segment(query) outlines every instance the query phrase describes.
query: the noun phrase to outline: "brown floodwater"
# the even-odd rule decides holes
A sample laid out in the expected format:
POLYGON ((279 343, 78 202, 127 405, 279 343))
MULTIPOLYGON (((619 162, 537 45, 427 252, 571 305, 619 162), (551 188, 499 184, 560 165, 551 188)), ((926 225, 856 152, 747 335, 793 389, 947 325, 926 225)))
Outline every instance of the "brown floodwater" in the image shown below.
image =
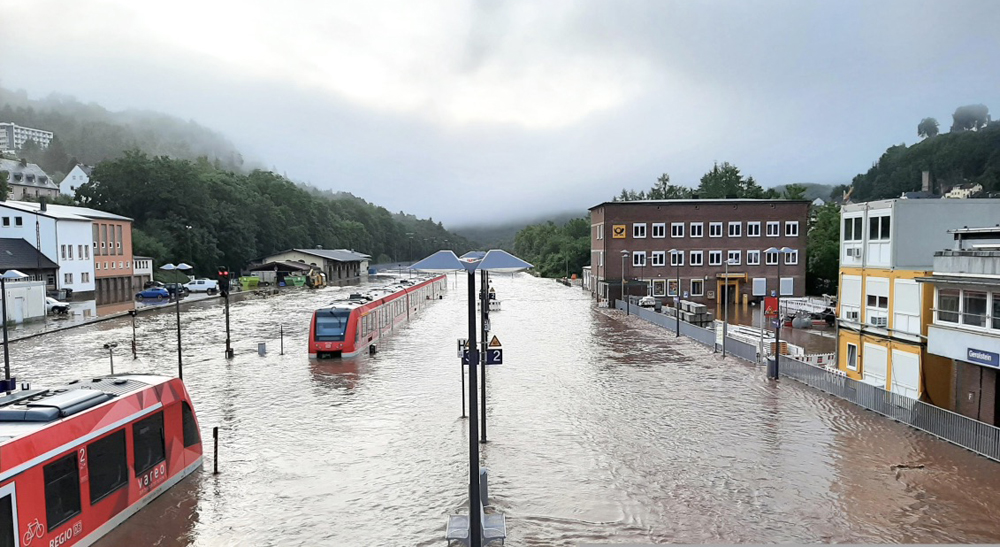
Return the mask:
MULTIPOLYGON (((480 448, 482 464, 490 469, 490 495, 497 509, 508 515, 509 545, 575 545, 582 542, 713 543, 748 542, 1000 542, 1000 465, 790 380, 770 383, 760 368, 718 354, 633 317, 596 307, 586 292, 550 281, 509 274, 493 279, 503 310, 491 315, 492 330, 503 342, 504 364, 488 371, 488 443, 480 448), (901 463, 923 469, 893 469, 901 463)), ((384 343, 376 355, 341 361, 309 361, 305 346, 311 310, 357 288, 331 288, 242 301, 231 306, 236 359, 224 360, 224 315, 217 301, 200 302, 184 312, 184 373, 206 441, 206 465, 105 537, 98 546, 442 545, 447 515, 465 510, 468 469, 467 419, 461 418, 461 380, 455 340, 467 332, 464 275, 456 287, 384 343), (211 427, 221 428, 220 475, 211 474, 211 427), (267 356, 257 356, 257 342, 267 342, 267 356), (284 328, 284 355, 279 355, 279 328, 284 328)), ((108 372, 107 341, 119 341, 115 369, 176 374, 176 339, 173 313, 141 316, 138 328, 140 360, 127 354, 132 324, 124 318, 11 344, 14 375, 40 385, 108 372)))

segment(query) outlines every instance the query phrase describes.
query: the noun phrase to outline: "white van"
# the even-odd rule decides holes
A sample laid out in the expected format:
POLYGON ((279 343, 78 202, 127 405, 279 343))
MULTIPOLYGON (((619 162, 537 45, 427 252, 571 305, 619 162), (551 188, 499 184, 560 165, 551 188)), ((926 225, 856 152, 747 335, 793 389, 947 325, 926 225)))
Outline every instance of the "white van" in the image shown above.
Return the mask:
POLYGON ((218 281, 209 279, 196 279, 184 285, 191 293, 202 292, 209 294, 215 294, 218 290, 218 281))

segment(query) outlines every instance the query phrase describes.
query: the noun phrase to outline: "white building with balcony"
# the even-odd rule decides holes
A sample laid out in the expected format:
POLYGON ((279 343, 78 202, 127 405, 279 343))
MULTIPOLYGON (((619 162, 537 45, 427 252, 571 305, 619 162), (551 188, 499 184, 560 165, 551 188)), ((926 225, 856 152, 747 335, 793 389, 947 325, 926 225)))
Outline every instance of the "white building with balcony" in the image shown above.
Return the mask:
POLYGON ((949 230, 955 241, 954 249, 935 252, 933 274, 919 279, 933 287, 933 322, 928 326, 927 345, 929 353, 950 360, 954 369, 955 411, 969 417, 995 425, 1000 424, 1000 400, 997 396, 998 380, 1000 369, 1000 226, 985 228, 966 228, 949 230))

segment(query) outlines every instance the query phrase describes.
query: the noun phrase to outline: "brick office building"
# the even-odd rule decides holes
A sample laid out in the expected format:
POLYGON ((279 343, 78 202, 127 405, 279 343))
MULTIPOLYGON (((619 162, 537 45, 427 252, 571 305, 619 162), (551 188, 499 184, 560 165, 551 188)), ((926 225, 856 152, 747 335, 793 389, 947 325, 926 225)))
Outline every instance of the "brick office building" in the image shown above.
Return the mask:
POLYGON ((803 296, 805 289, 807 226, 810 201, 804 200, 721 199, 690 199, 601 203, 591 208, 591 268, 589 285, 598 300, 612 303, 621 296, 623 276, 623 250, 628 252, 624 259, 626 293, 633 295, 651 295, 666 302, 676 295, 679 277, 681 298, 712 305, 723 302, 723 290, 728 290, 731 303, 763 296, 778 288, 778 254, 764 252, 771 247, 793 249, 781 261, 781 295, 786 296, 803 296), (728 258, 730 262, 727 278, 724 263, 728 258))

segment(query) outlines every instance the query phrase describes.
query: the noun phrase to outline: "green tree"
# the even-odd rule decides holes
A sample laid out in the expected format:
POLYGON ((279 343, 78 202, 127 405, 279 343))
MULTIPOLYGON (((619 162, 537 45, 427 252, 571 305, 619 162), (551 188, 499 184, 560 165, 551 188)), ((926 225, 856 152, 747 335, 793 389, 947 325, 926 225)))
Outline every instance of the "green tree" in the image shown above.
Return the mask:
POLYGON ((799 200, 806 199, 805 196, 807 190, 806 186, 799 184, 789 184, 784 188, 783 198, 789 200, 799 200))
POLYGON ((840 236, 840 206, 834 203, 829 203, 823 206, 814 208, 808 235, 807 264, 807 286, 812 294, 834 293, 838 284, 840 236))
POLYGON ((929 117, 921 120, 922 121, 918 124, 917 131, 919 137, 932 138, 939 134, 939 123, 934 117, 929 117))
POLYGON ((10 187, 8 183, 8 178, 7 171, 0 171, 0 201, 6 201, 10 194, 10 187))
POLYGON ((951 132, 972 131, 976 131, 985 127, 990 121, 990 117, 988 107, 982 104, 959 106, 953 114, 953 124, 951 128, 951 132))
POLYGON ((542 277, 562 277, 582 272, 582 267, 590 263, 590 224, 587 218, 576 218, 559 227, 551 221, 542 224, 530 225, 519 231, 515 238, 514 253, 535 266, 535 272, 542 277))
POLYGON ((688 199, 692 197, 692 193, 691 189, 681 186, 671 184, 669 174, 663 173, 658 179, 656 184, 650 190, 648 194, 648 199, 658 200, 673 199, 688 199))
POLYGON ((731 198, 758 198, 767 197, 774 193, 764 191, 752 177, 743 177, 737 167, 725 161, 721 165, 716 162, 711 170, 702 177, 697 192, 699 197, 708 199, 731 198))

